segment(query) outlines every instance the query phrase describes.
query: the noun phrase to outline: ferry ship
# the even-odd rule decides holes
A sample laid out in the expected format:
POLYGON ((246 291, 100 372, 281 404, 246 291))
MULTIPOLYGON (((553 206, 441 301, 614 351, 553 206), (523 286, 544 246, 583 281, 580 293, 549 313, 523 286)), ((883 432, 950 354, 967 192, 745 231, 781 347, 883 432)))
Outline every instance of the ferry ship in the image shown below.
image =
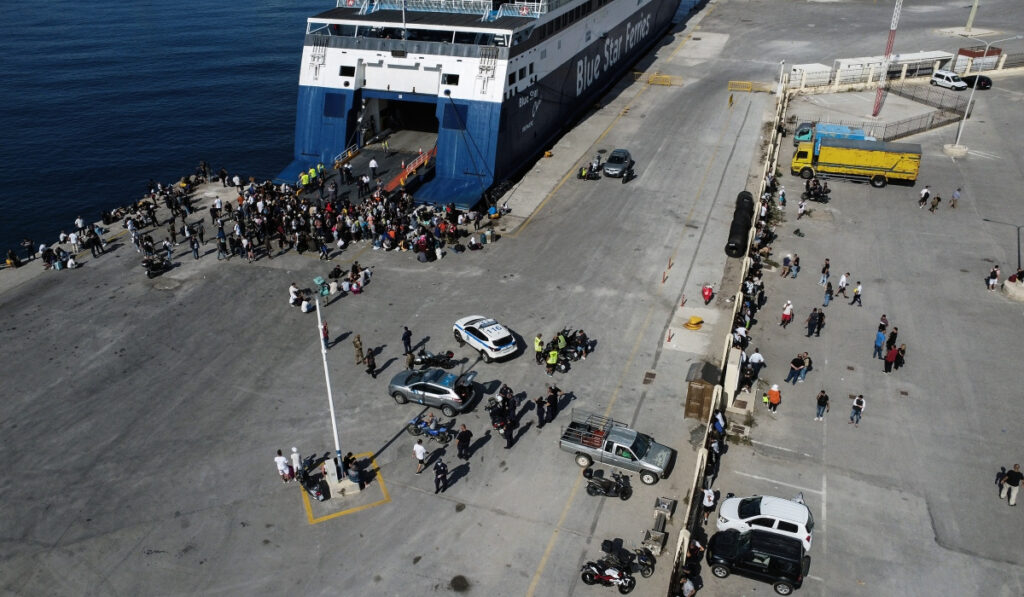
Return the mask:
POLYGON ((415 190, 417 201, 473 206, 488 188, 523 170, 666 32, 681 0, 545 0, 537 2, 490 0, 339 0, 336 7, 308 19, 300 69, 294 160, 279 178, 293 181, 300 172, 319 162, 330 164, 349 152, 403 130, 416 133, 421 161, 429 161, 429 178, 415 190))

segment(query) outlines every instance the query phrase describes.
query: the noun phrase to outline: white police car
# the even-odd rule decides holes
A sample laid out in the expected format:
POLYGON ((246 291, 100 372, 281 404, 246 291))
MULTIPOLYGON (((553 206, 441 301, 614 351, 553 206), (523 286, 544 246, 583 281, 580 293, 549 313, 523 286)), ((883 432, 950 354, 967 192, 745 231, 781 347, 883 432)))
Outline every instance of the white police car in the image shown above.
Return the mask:
POLYGON ((516 349, 516 341, 510 332, 495 320, 483 316, 475 315, 458 319, 453 326, 453 337, 461 345, 468 343, 474 349, 478 351, 485 362, 489 362, 512 354, 516 349))

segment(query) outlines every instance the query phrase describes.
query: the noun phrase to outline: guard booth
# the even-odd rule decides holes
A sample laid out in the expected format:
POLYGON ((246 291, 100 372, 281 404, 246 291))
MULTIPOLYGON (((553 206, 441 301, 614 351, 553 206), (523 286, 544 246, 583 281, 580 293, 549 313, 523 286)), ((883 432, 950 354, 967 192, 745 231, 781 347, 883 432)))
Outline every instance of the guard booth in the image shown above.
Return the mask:
POLYGON ((692 418, 702 421, 707 421, 714 407, 714 389, 720 377, 720 370, 710 363, 700 362, 691 365, 687 378, 687 392, 683 418, 692 418))

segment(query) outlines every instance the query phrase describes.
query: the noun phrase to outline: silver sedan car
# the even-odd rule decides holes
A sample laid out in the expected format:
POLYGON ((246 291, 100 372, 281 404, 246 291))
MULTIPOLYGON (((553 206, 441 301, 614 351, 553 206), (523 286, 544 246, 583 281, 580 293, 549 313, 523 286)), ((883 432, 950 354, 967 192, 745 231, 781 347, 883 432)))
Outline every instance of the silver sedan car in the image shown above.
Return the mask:
POLYGON ((622 177, 634 164, 629 151, 625 149, 616 149, 611 152, 603 167, 603 172, 606 177, 622 177))
POLYGON ((440 369, 426 369, 420 371, 410 370, 402 371, 393 377, 388 388, 389 393, 398 404, 413 402, 424 405, 439 408, 445 417, 452 417, 457 413, 467 409, 473 398, 473 380, 476 376, 476 371, 459 375, 440 369))

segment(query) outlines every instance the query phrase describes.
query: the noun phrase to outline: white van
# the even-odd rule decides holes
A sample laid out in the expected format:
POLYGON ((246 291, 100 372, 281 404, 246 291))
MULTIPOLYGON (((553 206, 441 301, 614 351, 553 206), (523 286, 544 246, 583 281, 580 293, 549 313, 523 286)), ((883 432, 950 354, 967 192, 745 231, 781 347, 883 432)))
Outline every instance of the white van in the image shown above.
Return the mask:
POLYGON ((752 529, 775 533, 799 539, 807 551, 811 546, 814 521, 809 509, 805 504, 790 499, 768 496, 754 496, 743 498, 733 497, 723 501, 719 510, 717 525, 719 531, 734 529, 742 533, 752 529))
POLYGON ((951 71, 943 70, 939 70, 934 72, 930 80, 930 84, 948 88, 959 91, 968 88, 967 83, 960 79, 958 75, 951 71))

